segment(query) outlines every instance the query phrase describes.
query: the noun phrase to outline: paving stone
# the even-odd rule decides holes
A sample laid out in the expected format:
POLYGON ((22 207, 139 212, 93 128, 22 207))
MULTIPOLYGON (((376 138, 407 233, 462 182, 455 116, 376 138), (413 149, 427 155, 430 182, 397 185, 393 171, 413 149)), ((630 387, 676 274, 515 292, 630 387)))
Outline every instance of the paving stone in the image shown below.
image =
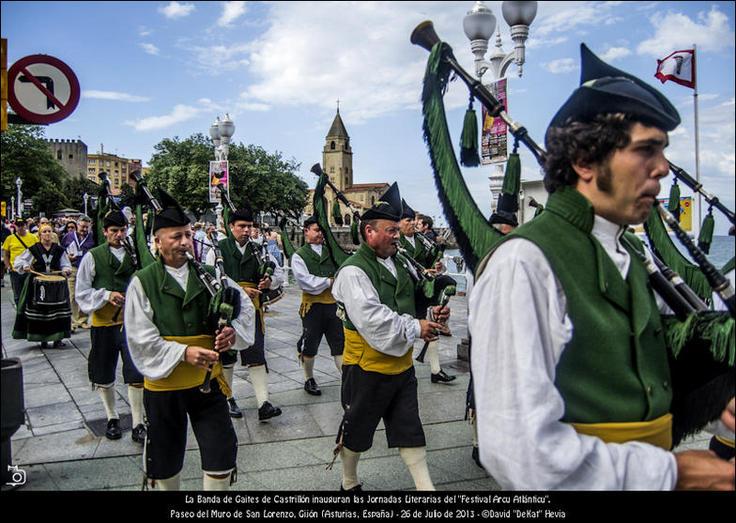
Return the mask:
POLYGON ((108 488, 134 484, 142 482, 142 471, 127 459, 119 458, 96 459, 90 460, 47 464, 46 468, 60 490, 87 490, 91 484, 97 488, 108 488))
POLYGON ((32 427, 33 428, 73 421, 82 420, 82 416, 76 405, 71 401, 64 402, 50 405, 45 405, 33 408, 27 408, 26 412, 32 427))

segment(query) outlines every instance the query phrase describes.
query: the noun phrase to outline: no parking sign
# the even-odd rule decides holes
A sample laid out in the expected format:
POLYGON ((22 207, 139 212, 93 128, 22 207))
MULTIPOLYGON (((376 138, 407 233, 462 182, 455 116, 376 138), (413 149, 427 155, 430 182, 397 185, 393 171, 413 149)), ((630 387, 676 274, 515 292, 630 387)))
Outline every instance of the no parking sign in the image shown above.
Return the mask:
POLYGON ((72 113, 78 104, 80 96, 80 86, 76 76, 69 66, 57 58, 47 55, 38 54, 27 56, 14 63, 8 72, 8 100, 10 105, 17 114, 29 122, 40 124, 47 124, 61 121, 72 113))

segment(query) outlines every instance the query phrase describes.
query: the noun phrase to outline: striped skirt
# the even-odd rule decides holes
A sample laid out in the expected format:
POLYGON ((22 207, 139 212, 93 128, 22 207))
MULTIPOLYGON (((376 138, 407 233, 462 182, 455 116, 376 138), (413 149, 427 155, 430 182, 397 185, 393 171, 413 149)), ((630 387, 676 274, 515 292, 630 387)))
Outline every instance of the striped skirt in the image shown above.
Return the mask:
POLYGON ((39 342, 47 342, 58 341, 71 336, 71 309, 67 282, 65 277, 39 277, 31 274, 26 279, 19 300, 13 334, 13 338, 39 342))

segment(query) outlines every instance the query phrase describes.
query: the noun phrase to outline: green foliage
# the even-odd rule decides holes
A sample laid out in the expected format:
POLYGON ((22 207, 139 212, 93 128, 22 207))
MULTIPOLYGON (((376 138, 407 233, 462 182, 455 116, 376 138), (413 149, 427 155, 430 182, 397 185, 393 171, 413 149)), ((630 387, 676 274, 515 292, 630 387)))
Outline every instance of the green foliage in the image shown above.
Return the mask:
POLYGON ((2 135, 1 141, 0 170, 2 174, 0 186, 3 194, 9 197, 16 193, 15 179, 19 177, 22 181, 21 189, 24 199, 32 197, 34 201, 34 213, 41 211, 48 215, 52 212, 66 206, 67 199, 58 188, 62 186, 62 181, 66 176, 62 168, 53 157, 44 139, 44 130, 42 126, 15 125, 11 124, 2 135))
POLYGON ((68 177, 64 180, 63 191, 67 198, 69 206, 84 212, 84 201, 83 196, 86 192, 88 195, 88 212, 91 212, 91 197, 97 195, 99 188, 97 184, 86 178, 68 177))
MULTIPOLYGON (((228 159, 230 167, 230 197, 236 207, 240 207, 247 203, 258 211, 292 214, 300 214, 306 202, 307 185, 295 175, 300 165, 294 159, 284 160, 280 152, 269 153, 258 145, 230 144, 228 159)), ((155 146, 155 152, 150 163, 151 171, 146 178, 150 187, 161 187, 173 195, 182 206, 199 215, 211 207, 208 201, 208 183, 209 161, 214 159, 214 150, 209 139, 199 132, 184 140, 178 138, 164 139, 155 146)))

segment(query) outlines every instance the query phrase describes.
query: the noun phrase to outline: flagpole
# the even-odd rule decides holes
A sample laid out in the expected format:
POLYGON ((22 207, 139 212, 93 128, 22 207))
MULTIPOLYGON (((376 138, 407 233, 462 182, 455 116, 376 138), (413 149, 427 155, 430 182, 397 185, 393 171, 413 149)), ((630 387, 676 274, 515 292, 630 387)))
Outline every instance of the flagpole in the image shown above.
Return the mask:
MULTIPOLYGON (((697 72, 696 48, 696 44, 693 44, 693 54, 692 69, 694 89, 693 93, 694 109, 695 148, 695 164, 696 180, 699 186, 700 182, 700 172, 699 149, 699 129, 698 106, 697 72)), ((699 191, 698 194, 698 231, 702 221, 702 197, 699 191)))

